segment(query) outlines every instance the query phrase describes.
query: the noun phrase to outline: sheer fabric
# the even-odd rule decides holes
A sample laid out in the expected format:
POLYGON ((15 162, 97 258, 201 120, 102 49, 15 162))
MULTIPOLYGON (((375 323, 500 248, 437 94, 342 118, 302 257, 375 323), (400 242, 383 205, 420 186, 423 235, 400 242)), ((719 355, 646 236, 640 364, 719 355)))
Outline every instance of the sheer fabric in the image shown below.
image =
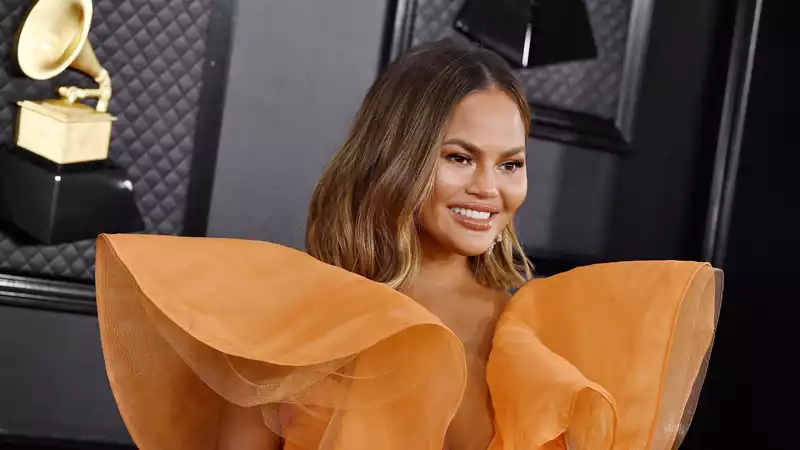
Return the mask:
MULTIPOLYGON (((134 235, 104 235, 99 238, 96 266, 98 313, 108 376, 121 414, 136 445, 143 450, 216 449, 220 412, 225 402, 262 409, 263 425, 284 438, 286 450, 335 449, 442 449, 447 428, 458 408, 466 385, 466 364, 462 343, 436 317, 409 298, 385 286, 321 262, 301 252, 271 243, 229 239, 134 235)), ((496 418, 496 435, 489 450, 578 448, 583 449, 674 448, 691 420, 711 346, 722 285, 709 264, 685 262, 634 262, 591 266, 546 279, 532 281, 516 293, 498 322, 487 372, 496 418)))
POLYGON ((602 264, 580 268, 554 277, 530 282, 514 295, 497 325, 487 376, 495 410, 498 434, 490 450, 535 448, 608 449, 667 449, 677 447, 687 430, 696 406, 709 358, 721 295, 721 273, 702 263, 667 261, 602 264))

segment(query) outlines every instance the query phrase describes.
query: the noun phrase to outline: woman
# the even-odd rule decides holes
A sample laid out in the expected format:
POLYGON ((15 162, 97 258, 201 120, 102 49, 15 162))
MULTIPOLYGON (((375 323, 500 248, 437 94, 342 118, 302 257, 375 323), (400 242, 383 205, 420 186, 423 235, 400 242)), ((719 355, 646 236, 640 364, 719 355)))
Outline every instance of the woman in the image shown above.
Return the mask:
POLYGON ((101 236, 98 242, 97 271, 98 310, 109 377, 123 418, 141 449, 491 449, 667 449, 679 443, 692 416, 712 341, 721 283, 710 265, 690 262, 637 262, 597 265, 530 282, 531 269, 514 231, 513 216, 526 197, 527 181, 525 168, 529 113, 519 85, 502 60, 487 51, 441 42, 418 47, 395 62, 369 90, 347 139, 326 170, 313 195, 307 229, 308 254, 269 243, 238 240, 157 236, 101 236))

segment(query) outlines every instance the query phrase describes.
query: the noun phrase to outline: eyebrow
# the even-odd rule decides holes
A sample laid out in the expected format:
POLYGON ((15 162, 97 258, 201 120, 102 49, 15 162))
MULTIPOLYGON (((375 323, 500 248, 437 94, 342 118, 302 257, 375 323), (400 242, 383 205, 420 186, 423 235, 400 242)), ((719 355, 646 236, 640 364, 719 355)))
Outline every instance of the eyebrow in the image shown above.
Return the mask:
MULTIPOLYGON (((454 145, 458 146, 462 148, 470 153, 475 154, 483 151, 477 146, 469 142, 456 138, 445 140, 444 145, 454 145)), ((524 153, 526 149, 525 146, 521 146, 517 147, 514 147, 502 153, 502 157, 509 157, 514 156, 520 153, 524 153)))

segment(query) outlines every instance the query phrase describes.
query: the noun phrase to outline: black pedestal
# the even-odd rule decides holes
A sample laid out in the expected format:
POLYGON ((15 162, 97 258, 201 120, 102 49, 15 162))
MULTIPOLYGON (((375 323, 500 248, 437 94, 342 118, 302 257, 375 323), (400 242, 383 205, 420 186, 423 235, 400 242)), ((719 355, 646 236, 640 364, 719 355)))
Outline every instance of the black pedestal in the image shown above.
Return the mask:
POLYGON ((124 233, 140 231, 145 227, 135 201, 132 183, 125 171, 105 161, 101 162, 57 165, 32 153, 14 146, 5 146, 0 151, 0 219, 11 224, 43 244, 55 244, 95 238, 102 233, 124 233))

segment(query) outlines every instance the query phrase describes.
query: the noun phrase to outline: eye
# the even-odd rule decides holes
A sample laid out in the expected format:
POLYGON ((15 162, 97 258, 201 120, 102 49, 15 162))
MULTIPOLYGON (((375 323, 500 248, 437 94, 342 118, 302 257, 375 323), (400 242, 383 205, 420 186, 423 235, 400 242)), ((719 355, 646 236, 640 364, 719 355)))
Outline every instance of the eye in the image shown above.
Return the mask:
POLYGON ((471 163, 472 161, 470 157, 461 154, 455 153, 446 156, 446 159, 457 164, 462 165, 466 165, 471 163))
POLYGON ((520 161, 510 161, 512 162, 507 162, 500 165, 501 169, 502 170, 508 172, 514 172, 523 167, 524 167, 524 162, 520 161))

